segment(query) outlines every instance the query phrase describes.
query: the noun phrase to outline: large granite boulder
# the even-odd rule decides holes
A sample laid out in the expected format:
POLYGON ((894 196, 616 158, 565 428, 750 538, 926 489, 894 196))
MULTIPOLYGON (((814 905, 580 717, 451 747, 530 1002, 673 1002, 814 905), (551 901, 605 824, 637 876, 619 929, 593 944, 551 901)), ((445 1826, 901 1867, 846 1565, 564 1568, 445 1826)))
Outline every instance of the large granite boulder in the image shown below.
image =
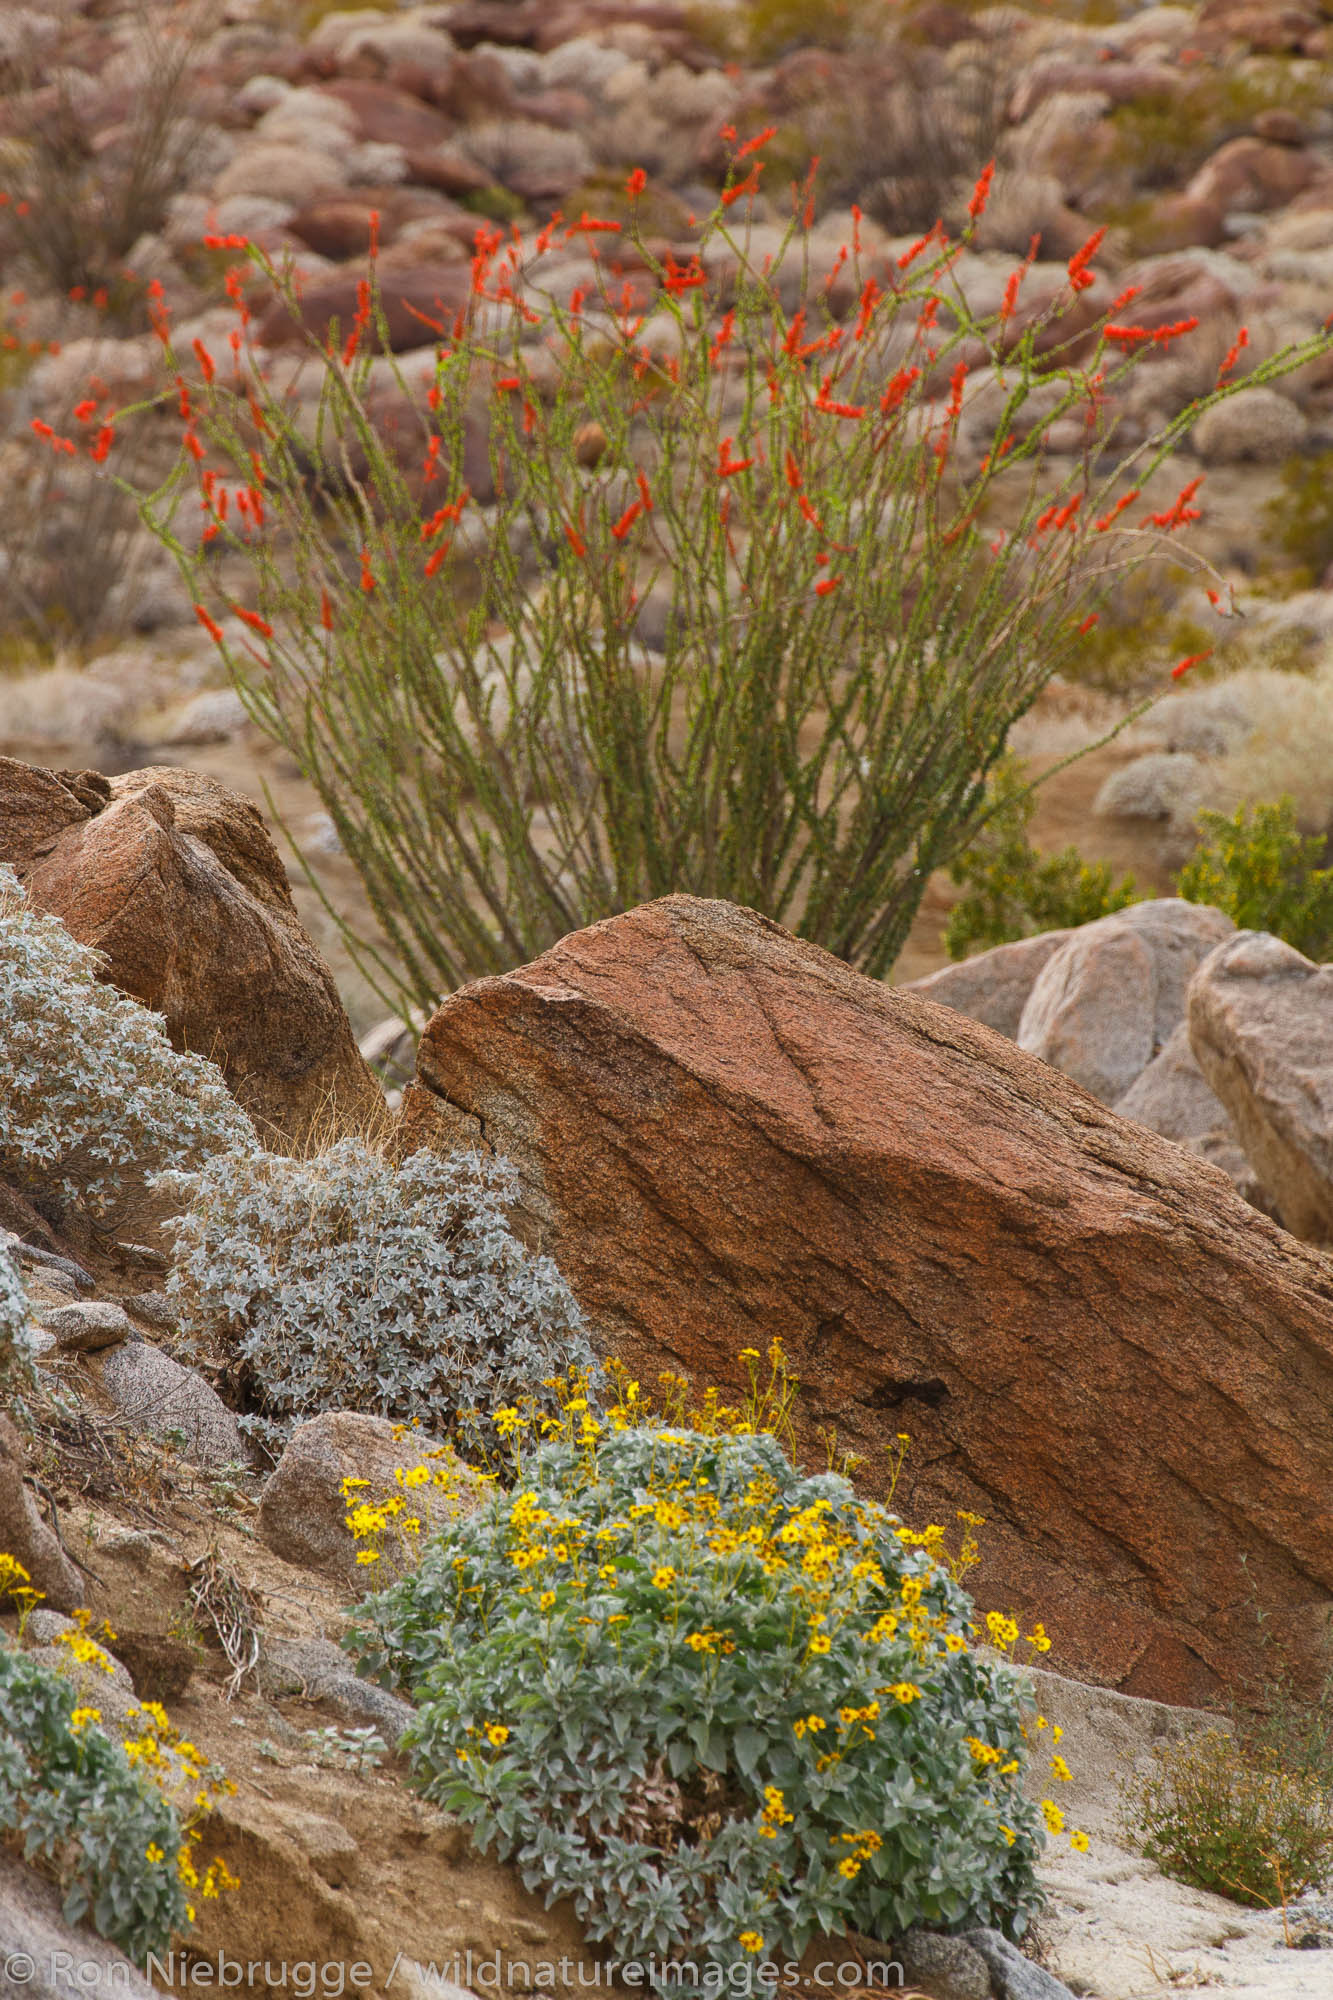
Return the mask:
POLYGON ((1333 965, 1316 965, 1274 935, 1243 931, 1207 956, 1188 988, 1188 1023, 1192 1049, 1208 1085, 1226 1107, 1282 1222, 1293 1234, 1320 1244, 1333 1243, 1333 965))
POLYGON ((234 1094, 269 1139, 302 1141, 315 1121, 339 1115, 356 1125, 384 1116, 383 1097, 360 1056, 331 974, 300 924, 280 858, 257 807, 207 776, 170 767, 141 769, 109 780, 96 773, 63 774, 0 758, 0 860, 13 864, 34 905, 59 917, 75 937, 107 954, 107 981, 164 1016, 173 1044, 217 1060, 234 1094))
POLYGON ((987 1516, 978 1601, 1046 1620, 1062 1670, 1160 1700, 1205 1701, 1256 1656, 1255 1589, 1297 1663, 1313 1672, 1333 1585, 1333 1280, 1323 1259, 1244 1205, 1220 1173, 1108 1110, 1050 1067, 956 1013, 872 981, 761 917, 726 904, 672 896, 568 937, 535 963, 452 994, 427 1026, 400 1120, 403 1148, 481 1144, 517 1163, 527 1228, 560 1263, 604 1352, 621 1354, 647 1387, 669 1366, 701 1383, 737 1383, 739 1351, 780 1336, 804 1385, 797 1444, 810 1462, 825 1462, 822 1426, 863 1457, 865 1484, 881 1488, 895 1435, 912 1435, 898 1502, 912 1519, 952 1522, 959 1507, 987 1516))

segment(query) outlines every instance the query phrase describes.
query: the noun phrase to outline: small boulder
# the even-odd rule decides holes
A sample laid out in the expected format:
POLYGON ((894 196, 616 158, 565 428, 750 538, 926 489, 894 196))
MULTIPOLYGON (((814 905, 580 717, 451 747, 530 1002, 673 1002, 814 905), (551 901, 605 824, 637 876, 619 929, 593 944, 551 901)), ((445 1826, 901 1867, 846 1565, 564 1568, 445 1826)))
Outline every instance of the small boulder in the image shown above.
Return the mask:
POLYGON ((1235 933, 1230 919, 1214 908, 1170 898, 1136 904, 1079 928, 1045 966, 1032 988, 1015 1036, 1020 1047, 1045 1060, 1108 1105, 1116 1105, 1164 1047, 1185 1014, 1186 989, 1197 966, 1215 946, 1235 933))
POLYGON ((915 1927, 893 1944, 892 1959, 902 1967, 902 1975, 908 1986, 923 1989, 934 2000, 991 2000, 991 1976, 985 1960, 965 1939, 915 1927))
POLYGON ((426 1525, 443 1521, 473 1507, 480 1489, 475 1475, 447 1449, 381 1417, 352 1412, 326 1412, 297 1427, 264 1488, 260 1504, 260 1531, 267 1544, 286 1561, 335 1576, 343 1585, 380 1588, 394 1565, 395 1540, 392 1532, 384 1538, 379 1562, 358 1564, 358 1545, 346 1523, 357 1494, 373 1503, 405 1490, 411 1500, 409 1511, 426 1525), (446 1486, 426 1482, 405 1489, 396 1476, 403 1469, 422 1465, 445 1470, 451 1482, 446 1486), (359 1481, 352 1497, 344 1492, 344 1481, 359 1481))
POLYGON ((1243 931, 1217 948, 1199 965, 1188 991, 1188 1023, 1192 1049, 1204 1077, 1232 1117, 1245 1151, 1274 1201, 1280 1220, 1291 1233, 1318 1244, 1333 1244, 1333 966, 1317 965, 1271 934, 1243 931))
POLYGON ((949 1007, 1015 1040, 1020 1020, 1034 983, 1053 955, 1075 934, 1070 930, 1055 930, 995 947, 902 986, 900 990, 949 1007))
POLYGON ((139 1334, 123 1307, 113 1302, 97 1300, 73 1302, 53 1308, 39 1309, 35 1316, 40 1326, 54 1338, 56 1348, 63 1352, 97 1352, 124 1341, 140 1339, 139 1334))
POLYGON ((128 1428, 160 1441, 182 1436, 184 1456, 205 1469, 248 1463, 249 1451, 235 1418, 203 1377, 150 1343, 134 1339, 89 1358, 88 1365, 122 1421, 128 1428))
POLYGON ((59 1611, 73 1610, 87 1594, 77 1570, 63 1549, 56 1535, 41 1517, 23 1478, 26 1469, 23 1442, 17 1429, 7 1416, 0 1415, 0 1553, 12 1556, 27 1572, 33 1588, 42 1593, 48 1605, 59 1611))
POLYGON ((1200 458, 1210 465, 1243 462, 1280 463, 1302 450, 1308 431, 1308 422, 1294 401, 1270 387, 1247 388, 1204 412, 1191 434, 1191 441, 1200 458))
POLYGON ((1108 776, 1097 793, 1093 810, 1100 816, 1156 821, 1191 820, 1203 799, 1203 772, 1198 759, 1192 754, 1176 751, 1155 751, 1142 754, 1108 776))
POLYGON ((1021 1953, 1015 1945, 994 1929, 983 1928, 960 1933, 960 1941, 971 1948, 987 1966, 996 2000, 1075 2000, 1070 1988, 1052 1974, 1021 1953))

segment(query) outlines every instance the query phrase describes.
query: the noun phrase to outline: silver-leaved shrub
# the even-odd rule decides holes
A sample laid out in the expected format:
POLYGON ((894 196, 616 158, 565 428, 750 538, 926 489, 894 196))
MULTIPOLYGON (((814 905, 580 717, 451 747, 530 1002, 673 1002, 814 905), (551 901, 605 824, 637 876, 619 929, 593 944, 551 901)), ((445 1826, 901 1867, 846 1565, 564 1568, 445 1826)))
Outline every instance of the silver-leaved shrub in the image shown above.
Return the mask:
POLYGON ((252 1403, 249 1426, 268 1442, 277 1442, 295 1422, 329 1409, 355 1410, 447 1429, 464 1413, 539 1393, 546 1378, 593 1363, 577 1304, 552 1260, 526 1252, 505 1217, 517 1191, 511 1166, 470 1153, 445 1158, 423 1151, 394 1166, 360 1139, 346 1138, 307 1161, 268 1154, 218 1156, 193 1173, 163 1174, 158 1183, 184 1198, 184 1212, 174 1223, 176 1252, 169 1284, 182 1331, 200 1347, 238 1359, 252 1403))
POLYGON ((22 1413, 26 1410, 26 1398, 33 1385, 33 1355, 28 1304, 20 1267, 6 1246, 0 1241, 0 1409, 22 1413))
POLYGON ((199 1056, 173 1050, 161 1018, 100 980, 100 955, 74 939, 59 919, 33 909, 11 867, 0 865, 0 1171, 25 1188, 81 1200, 97 1220, 110 1225, 127 1194, 141 1189, 147 1173, 194 1164, 223 1148, 255 1149, 253 1125, 232 1097, 216 1065, 199 1056))
MULTIPOLYGON (((404 1739, 424 1793, 459 1814, 549 1902, 569 1895, 588 1933, 624 1960, 657 1961, 649 1982, 668 1992, 684 1979, 716 1990, 765 1958, 798 1957, 812 1937, 855 1931, 889 1941, 912 1925, 998 1924, 1019 1936, 1040 1899, 1033 1867, 1042 1842, 1037 1809, 1022 1791, 1028 1754, 1020 1676, 1008 1663, 974 1652, 973 1607, 943 1554, 939 1530, 911 1533, 883 1505, 861 1499, 840 1474, 801 1475, 774 1436, 656 1428, 638 1421, 632 1394, 600 1421, 579 1396, 567 1401, 563 1431, 520 1459, 517 1482, 426 1542, 418 1568, 363 1605, 347 1641, 363 1672, 408 1689, 420 1708, 404 1739)), ((523 1421, 514 1409, 498 1416, 511 1438, 523 1421)))

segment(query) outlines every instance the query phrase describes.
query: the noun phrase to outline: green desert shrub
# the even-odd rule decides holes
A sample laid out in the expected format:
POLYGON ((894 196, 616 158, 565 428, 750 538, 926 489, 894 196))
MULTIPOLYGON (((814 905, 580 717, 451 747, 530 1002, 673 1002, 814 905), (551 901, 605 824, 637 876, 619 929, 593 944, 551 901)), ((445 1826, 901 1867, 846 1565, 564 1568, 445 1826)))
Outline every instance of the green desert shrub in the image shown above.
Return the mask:
MULTIPOLYGON (((916 1535, 836 1473, 801 1474, 778 1441, 741 1412, 717 1409, 702 1431, 653 1422, 632 1383, 603 1419, 574 1388, 531 1446, 517 1407, 496 1419, 518 1459, 512 1491, 496 1487, 477 1512, 426 1541, 418 1568, 362 1607, 348 1642, 363 1671, 408 1690, 420 1708, 404 1740, 424 1793, 457 1813, 548 1902, 569 1895, 589 1935, 622 1959, 658 1961, 651 1982, 669 1991, 681 1964, 720 1984, 759 1957, 798 1956, 810 1938, 852 1930, 890 1939, 912 1924, 996 1924, 1019 1936, 1040 1899, 1034 1868, 1045 1826, 1065 1830, 1059 1806, 1024 1796, 1028 1749, 1021 1676, 973 1648, 979 1626, 933 1528, 916 1535)), ((989 1629, 1004 1644, 1018 1628, 993 1613, 989 1629)))
POLYGON ((1278 491, 1263 505, 1264 540, 1271 554, 1285 564, 1289 582, 1298 587, 1316 585, 1333 563, 1333 450, 1293 457, 1282 467, 1278 491))
MULTIPOLYGON (((814 268, 802 197, 783 240, 749 247, 750 192, 765 184, 762 142, 737 152, 719 203, 689 256, 666 255, 631 221, 584 215, 543 231, 528 259, 501 230, 481 234, 469 302, 440 326, 431 396, 391 449, 375 418, 390 333, 372 271, 349 323, 307 336, 323 367, 319 418, 299 437, 278 385, 250 367, 242 394, 216 356, 164 351, 194 398, 178 481, 145 502, 147 515, 177 555, 250 713, 313 782, 366 889, 388 947, 348 940, 396 1004, 433 1004, 441 990, 532 958, 572 930, 673 890, 724 898, 758 909, 876 976, 893 966, 931 873, 971 847, 987 812, 987 782, 1016 722, 1077 655, 1109 578, 1155 556, 1197 563, 1182 542, 1192 487, 1148 517, 1129 509, 1212 395, 1120 464, 1106 433, 1111 399, 1155 339, 1111 319, 1075 365, 1059 324, 1085 290, 1095 241, 1071 261, 1069 283, 1038 324, 1016 331, 1023 272, 994 315, 977 322, 951 274, 959 245, 933 234, 883 280, 848 242, 838 273, 853 302, 833 316, 830 270, 814 268), (1009 388, 986 458, 965 465, 955 448, 970 368, 995 362, 1009 388), (631 251, 655 286, 647 320, 604 258, 596 286, 572 298, 556 291, 570 245, 631 251), (178 506, 195 521, 198 473, 209 541, 196 557, 172 526, 178 506), (1047 454, 1050 427, 1077 415, 1087 447, 1074 459, 1047 454), (1021 419, 1038 383, 1043 414, 1030 430, 1021 419), (249 630, 234 644, 220 622, 234 611, 249 630), (218 591, 221 576, 249 578, 239 598, 218 591)), ((259 250, 238 250, 298 315, 300 306, 259 250)), ((1292 349, 1248 378, 1268 380, 1298 364, 1292 349)))
POLYGON ((252 1408, 244 1422, 275 1445, 294 1423, 328 1409, 350 1409, 449 1429, 466 1413, 540 1391, 544 1378, 593 1361, 578 1306, 551 1259, 527 1253, 511 1230, 506 1213, 516 1197, 516 1176, 509 1164, 470 1153, 443 1158, 423 1151, 394 1166, 362 1140, 348 1138, 307 1160, 258 1153, 217 1156, 195 1172, 164 1174, 159 1183, 183 1202, 184 1211, 174 1222, 175 1256, 168 1286, 183 1332, 213 1358, 230 1362, 252 1408))
POLYGON ((37 1195, 81 1200, 97 1220, 110 1226, 128 1193, 142 1189, 145 1175, 160 1168, 196 1164, 218 1150, 256 1147, 254 1130, 212 1062, 173 1050, 161 1018, 103 982, 99 954, 76 941, 58 919, 33 909, 11 868, 0 864, 0 1171, 37 1195))
POLYGON ((1124 1804, 1125 1825, 1147 1856, 1174 1878, 1253 1907, 1275 1908, 1333 1876, 1333 1794, 1326 1773, 1286 1769, 1273 1749, 1255 1745, 1220 1729, 1210 1729, 1182 1741, 1156 1747, 1153 1771, 1126 1786, 1124 1804))
POLYGON ((1240 928, 1271 932, 1317 963, 1333 959, 1333 869, 1322 865, 1328 852, 1325 839, 1300 833, 1292 800, 1286 796, 1275 803, 1242 806, 1232 815, 1206 811, 1198 816, 1202 837, 1199 847, 1177 877, 1176 890, 1183 899, 1221 908, 1240 928))
POLYGON ((1116 882, 1107 864, 1087 862, 1072 845, 1055 855, 1043 856, 1032 846, 1027 830, 1035 808, 1031 786, 1008 759, 998 770, 992 787, 993 813, 972 844, 950 867, 951 879, 965 891, 952 908, 943 939, 951 959, 1045 931, 1073 927, 1095 920, 1139 899, 1131 875, 1116 882))

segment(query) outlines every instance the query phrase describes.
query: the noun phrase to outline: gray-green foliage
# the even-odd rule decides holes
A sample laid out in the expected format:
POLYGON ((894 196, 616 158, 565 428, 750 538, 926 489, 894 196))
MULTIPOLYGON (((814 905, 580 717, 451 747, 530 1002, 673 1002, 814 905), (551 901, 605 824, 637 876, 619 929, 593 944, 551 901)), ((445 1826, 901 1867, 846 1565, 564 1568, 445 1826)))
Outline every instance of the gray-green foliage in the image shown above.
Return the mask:
POLYGON ((183 1834, 176 1810, 162 1792, 132 1770, 123 1749, 93 1724, 71 1724, 78 1697, 71 1682, 33 1658, 0 1644, 0 1830, 15 1837, 25 1858, 55 1865, 65 1888, 64 1911, 69 1923, 88 1922, 136 1961, 163 1948, 186 1923, 186 1896, 175 1865, 183 1834), (160 1858, 148 1860, 150 1847, 160 1858))
POLYGON ((223 1148, 253 1149, 257 1142, 253 1128, 211 1061, 172 1049, 162 1018, 102 982, 100 955, 74 939, 59 919, 33 909, 11 868, 0 864, 0 1172, 29 1187, 83 1200, 98 1219, 110 1223, 126 1193, 154 1169, 193 1165, 223 1148))
POLYGON ((23 1409, 33 1382, 32 1344, 27 1296, 19 1266, 5 1245, 0 1241, 0 1408, 23 1409))
POLYGON ((193 1173, 164 1174, 159 1184, 184 1198, 169 1286, 184 1333, 241 1361, 258 1406, 250 1426, 274 1442, 297 1421, 335 1407, 446 1426, 461 1413, 539 1391, 545 1377, 593 1363, 577 1305, 551 1259, 526 1252, 505 1217, 517 1189, 512 1167, 471 1153, 444 1158, 423 1151, 394 1166, 360 1140, 346 1139, 307 1161, 260 1153, 218 1156, 193 1173))
POLYGON ((589 1934, 623 1958, 687 1960, 717 1975, 755 1953, 798 1955, 811 1936, 852 1929, 889 1939, 912 1924, 998 1923, 1020 1934, 1039 1899, 1032 1866, 1042 1840, 1020 1776, 1026 1757, 1018 1674, 970 1651, 971 1602, 928 1545, 905 1546, 896 1518, 835 1475, 801 1476, 772 1437, 606 1428, 588 1413, 522 1463, 516 1486, 430 1540, 418 1570, 367 1603, 348 1642, 364 1670, 406 1687, 421 1707, 405 1739, 424 1792, 459 1813, 549 1901, 569 1894, 589 1934))

